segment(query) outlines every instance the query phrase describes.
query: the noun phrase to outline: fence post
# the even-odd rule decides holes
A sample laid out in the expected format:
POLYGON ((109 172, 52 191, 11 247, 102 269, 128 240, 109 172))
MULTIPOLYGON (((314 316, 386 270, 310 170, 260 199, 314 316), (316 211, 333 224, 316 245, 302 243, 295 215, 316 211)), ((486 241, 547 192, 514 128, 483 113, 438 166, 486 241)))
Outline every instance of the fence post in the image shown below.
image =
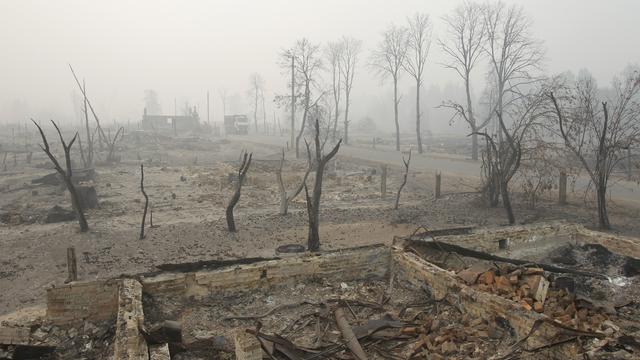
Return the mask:
POLYGON ((387 165, 385 164, 386 165, 381 165, 381 199, 384 199, 386 195, 387 189, 387 165))
POLYGON ((77 281, 77 265, 75 252, 75 248, 73 247, 68 247, 67 250, 67 259, 68 273, 68 277, 66 281, 65 280, 66 283, 74 281, 77 281))
POLYGON ((441 197, 441 174, 440 172, 436 172, 435 179, 436 180, 435 187, 435 198, 437 199, 441 197))
POLYGON ((560 173, 559 182, 559 204, 562 205, 566 205, 567 203, 567 175, 565 171, 561 169, 560 173))

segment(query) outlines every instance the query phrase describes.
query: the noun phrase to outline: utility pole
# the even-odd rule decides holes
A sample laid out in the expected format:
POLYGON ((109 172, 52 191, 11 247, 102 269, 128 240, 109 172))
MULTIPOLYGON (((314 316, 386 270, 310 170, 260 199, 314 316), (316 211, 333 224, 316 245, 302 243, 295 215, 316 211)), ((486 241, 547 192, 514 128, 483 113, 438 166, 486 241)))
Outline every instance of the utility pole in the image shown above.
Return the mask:
POLYGON ((290 138, 291 144, 294 144, 295 138, 295 101, 296 103, 295 94, 295 58, 292 50, 290 54, 291 58, 291 131, 290 138))

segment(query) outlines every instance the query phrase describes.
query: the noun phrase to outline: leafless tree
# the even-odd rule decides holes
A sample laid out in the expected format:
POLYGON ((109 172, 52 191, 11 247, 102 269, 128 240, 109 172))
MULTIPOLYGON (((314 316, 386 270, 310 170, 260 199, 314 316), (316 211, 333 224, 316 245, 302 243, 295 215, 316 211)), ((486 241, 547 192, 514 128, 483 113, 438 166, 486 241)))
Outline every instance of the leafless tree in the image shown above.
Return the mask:
POLYGON ((326 59, 329 66, 328 70, 331 74, 331 90, 333 101, 333 106, 334 114, 333 112, 332 138, 333 140, 337 139, 337 127, 340 110, 340 106, 342 91, 342 73, 340 70, 340 60, 342 56, 343 48, 343 44, 340 42, 329 42, 326 49, 325 54, 326 59))
POLYGON ((95 120, 99 137, 100 144, 105 143, 107 146, 108 153, 107 158, 107 162, 115 162, 115 147, 121 132, 124 133, 124 128, 120 127, 116 132, 115 136, 112 138, 105 133, 103 128, 101 127, 99 119, 87 96, 85 83, 81 84, 76 75, 71 65, 69 65, 70 69, 75 80, 82 93, 84 100, 85 123, 87 128, 87 140, 91 149, 90 152, 90 156, 93 157, 93 142, 92 137, 89 136, 88 120, 87 107, 88 106, 95 120))
POLYGON ((118 140, 122 138, 124 135, 124 127, 119 127, 121 128, 118 128, 114 137, 112 138, 110 134, 108 134, 106 138, 107 142, 108 154, 106 160, 108 162, 117 162, 118 160, 115 155, 116 144, 118 140))
POLYGON ((280 215, 287 215, 288 211, 288 207, 291 201, 297 197, 303 189, 306 183, 306 181, 312 169, 313 165, 309 144, 305 141, 308 157, 308 167, 300 183, 291 194, 288 195, 286 189, 282 176, 283 169, 285 160, 285 154, 283 149, 281 160, 279 166, 276 171, 276 176, 278 183, 280 194, 280 215))
POLYGON ((62 177, 71 197, 72 204, 79 222, 81 232, 87 232, 89 229, 82 207, 80 199, 72 180, 71 148, 78 136, 77 131, 68 145, 66 143, 57 124, 52 119, 51 121, 59 136, 64 152, 65 158, 66 170, 62 168, 58 161, 51 151, 46 137, 41 127, 32 118, 31 120, 38 129, 44 145, 40 145, 41 149, 45 152, 53 164, 56 170, 62 177))
POLYGON ((246 174, 250 166, 252 158, 252 153, 244 152, 242 156, 241 155, 242 160, 240 166, 238 170, 238 175, 234 193, 227 206, 226 211, 226 218, 229 232, 237 232, 236 228, 233 211, 235 206, 239 200, 241 195, 241 188, 243 184, 246 177, 246 174))
POLYGON ((263 130, 266 135, 268 135, 267 126, 267 119, 265 103, 265 96, 264 85, 260 92, 261 105, 262 109, 263 121, 263 130))
POLYGON ((250 96, 253 98, 254 110, 254 118, 255 130, 258 134, 258 118, 257 120, 258 112, 258 105, 260 97, 264 90, 264 81, 260 74, 256 73, 252 73, 250 77, 250 82, 251 88, 249 92, 250 96))
POLYGON ((455 8, 452 14, 443 17, 446 27, 446 40, 439 40, 439 45, 448 59, 444 66, 455 71, 463 80, 466 93, 466 106, 448 100, 442 106, 454 109, 454 117, 461 117, 470 127, 472 134, 472 160, 478 160, 478 132, 488 124, 491 118, 491 113, 479 123, 473 110, 473 101, 471 91, 471 73, 477 62, 483 54, 483 44, 485 33, 481 5, 471 2, 465 2, 455 8))
POLYGON ((398 81, 406 59, 407 53, 407 32, 406 28, 391 25, 382 34, 383 38, 372 54, 372 64, 376 69, 378 74, 383 80, 390 76, 393 83, 394 95, 393 99, 394 107, 394 118, 396 133, 396 150, 400 152, 400 138, 399 115, 398 108, 401 98, 398 94, 398 81))
POLYGON ((549 96, 553 103, 561 137, 565 146, 577 159, 588 174, 596 189, 599 225, 601 229, 611 229, 607 207, 607 191, 610 178, 615 168, 628 157, 626 150, 640 141, 640 73, 634 71, 623 75, 623 80, 614 79, 613 94, 610 98, 603 97, 591 75, 583 74, 573 86, 559 97, 550 92, 549 96))
POLYGON ((296 75, 296 82, 303 90, 303 114, 300 129, 295 139, 296 158, 300 158, 299 144, 304 132, 309 111, 313 104, 311 99, 314 88, 317 84, 317 80, 318 72, 321 68, 322 64, 320 50, 320 45, 312 44, 308 39, 304 38, 297 41, 294 47, 293 54, 294 64, 296 75))
MULTIPOLYGON (((541 69, 544 54, 540 41, 535 40, 530 34, 531 22, 524 12, 522 6, 514 5, 508 6, 500 1, 487 4, 483 9, 483 26, 486 33, 486 39, 484 43, 484 51, 489 61, 491 79, 495 89, 495 113, 508 114, 506 108, 513 100, 522 96, 523 87, 530 86, 540 81, 542 77, 536 76, 535 71, 541 69)), ((497 121, 496 129, 499 143, 503 134, 497 121)))
POLYGON ((149 199, 147 194, 144 189, 144 169, 143 164, 140 165, 141 173, 140 188, 143 195, 145 199, 145 203, 144 208, 141 224, 140 234, 139 238, 140 240, 144 239, 145 235, 144 231, 145 227, 146 217, 148 209, 148 205, 149 199))
POLYGON ((351 103, 351 93, 353 86, 355 76, 355 72, 362 46, 362 41, 354 38, 347 37, 343 37, 341 41, 341 48, 339 66, 345 93, 344 125, 344 131, 343 138, 345 145, 348 145, 348 129, 350 121, 349 118, 349 110, 351 103))
POLYGON ((506 126, 503 113, 496 110, 496 117, 505 141, 501 142, 486 132, 477 132, 477 134, 484 137, 486 141, 486 147, 483 165, 486 171, 483 181, 483 193, 491 206, 496 206, 500 197, 510 224, 516 224, 510 196, 509 184, 521 166, 522 155, 531 140, 538 142, 539 138, 533 130, 541 126, 542 121, 548 114, 546 104, 545 89, 538 87, 519 97, 517 102, 513 102, 509 108, 509 116, 512 120, 511 126, 506 126))
POLYGON ((321 197, 323 176, 326 165, 338 152, 342 139, 339 140, 331 151, 327 154, 323 155, 322 147, 320 139, 320 127, 318 119, 316 117, 315 126, 315 151, 316 171, 312 197, 310 197, 306 183, 304 187, 306 197, 309 220, 308 251, 315 252, 320 250, 319 227, 320 201, 321 197))
MULTIPOLYGON (((107 137, 103 130, 101 126, 100 121, 87 95, 86 89, 86 85, 84 82, 81 84, 74 70, 69 63, 69 67, 76 82, 83 96, 85 105, 84 111, 86 123, 88 120, 88 116, 86 111, 86 107, 88 106, 93 116, 96 123, 99 143, 100 145, 100 150, 102 150, 102 144, 108 142, 107 137)), ((91 139, 92 145, 92 154, 94 154, 93 149, 93 142, 91 139)), ((89 132, 87 128, 87 135, 89 132)))
POLYGON ((410 150, 407 158, 405 161, 404 155, 402 159, 405 169, 402 182, 397 192, 394 208, 396 210, 398 209, 401 192, 406 184, 408 175, 411 157, 411 150, 410 150))
POLYGON ((427 14, 417 13, 408 19, 407 48, 407 55, 406 60, 403 65, 406 72, 412 76, 416 84, 416 130, 418 151, 421 155, 423 151, 421 133, 420 90, 422 86, 425 66, 431 43, 432 31, 432 22, 427 14))

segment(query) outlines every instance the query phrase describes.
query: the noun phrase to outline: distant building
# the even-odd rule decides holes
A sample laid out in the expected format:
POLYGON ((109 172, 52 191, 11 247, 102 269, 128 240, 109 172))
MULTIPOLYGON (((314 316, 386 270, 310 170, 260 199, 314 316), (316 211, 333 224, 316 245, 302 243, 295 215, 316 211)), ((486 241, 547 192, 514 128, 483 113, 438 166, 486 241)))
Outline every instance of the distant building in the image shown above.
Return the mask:
POLYGON ((226 135, 247 135, 248 133, 249 123, 248 119, 246 115, 225 115, 224 119, 225 131, 226 135))
POLYGON ((198 130, 200 126, 200 119, 198 114, 194 107, 189 115, 148 115, 145 107, 141 123, 142 129, 147 130, 171 130, 176 132, 179 131, 198 130))

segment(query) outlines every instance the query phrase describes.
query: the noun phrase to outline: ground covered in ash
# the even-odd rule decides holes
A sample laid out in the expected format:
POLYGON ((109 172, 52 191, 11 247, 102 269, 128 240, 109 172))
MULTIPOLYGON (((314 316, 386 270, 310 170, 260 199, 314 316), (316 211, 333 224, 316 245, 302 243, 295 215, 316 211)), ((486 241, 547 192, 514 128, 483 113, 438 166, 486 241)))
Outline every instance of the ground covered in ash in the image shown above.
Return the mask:
MULTIPOLYGON (((118 149, 120 163, 106 164, 98 158, 94 177, 81 183, 96 188, 98 207, 86 211, 90 228, 89 233, 79 233, 76 221, 46 223, 54 205, 67 210, 71 208, 66 190, 60 185, 33 184, 33 180, 54 172, 44 154, 34 151, 30 164, 21 155, 0 176, 0 269, 0 320, 42 313, 46 287, 65 282, 67 275, 66 248, 75 246, 80 280, 90 280, 155 270, 159 264, 274 255, 275 247, 285 244, 305 244, 307 235, 306 205, 303 194, 294 199, 286 216, 278 215, 280 197, 275 172, 280 163, 281 149, 234 139, 206 138, 196 135, 176 138, 136 131, 126 133, 118 149), (254 158, 235 213, 239 232, 233 234, 227 233, 224 210, 232 190, 242 149, 253 152, 254 158), (147 227, 145 240, 138 240, 144 199, 139 189, 141 163, 145 164, 145 189, 149 196, 153 227, 147 227)), ((483 226, 505 225, 506 219, 503 208, 486 208, 479 199, 477 179, 443 176, 443 197, 434 199, 434 173, 410 171, 407 184, 402 193, 399 210, 393 210, 393 202, 402 177, 401 164, 390 165, 385 198, 380 197, 380 164, 339 156, 327 166, 322 197, 320 234, 323 249, 334 249, 374 243, 390 243, 394 237, 409 234, 420 224, 432 228, 468 225, 483 226)), ((593 224, 596 212, 580 199, 572 199, 571 204, 563 207, 555 205, 554 193, 542 198, 535 209, 529 209, 516 193, 514 203, 519 224, 548 220, 566 220, 588 225, 593 224)), ((303 176, 307 166, 304 158, 296 160, 294 151, 287 151, 283 172, 287 192, 292 192, 303 176)), ((610 214, 616 218, 617 229, 628 234, 640 233, 640 226, 635 220, 639 211, 612 204, 610 214)), ((74 162, 80 166, 80 157, 74 155, 74 162)))

